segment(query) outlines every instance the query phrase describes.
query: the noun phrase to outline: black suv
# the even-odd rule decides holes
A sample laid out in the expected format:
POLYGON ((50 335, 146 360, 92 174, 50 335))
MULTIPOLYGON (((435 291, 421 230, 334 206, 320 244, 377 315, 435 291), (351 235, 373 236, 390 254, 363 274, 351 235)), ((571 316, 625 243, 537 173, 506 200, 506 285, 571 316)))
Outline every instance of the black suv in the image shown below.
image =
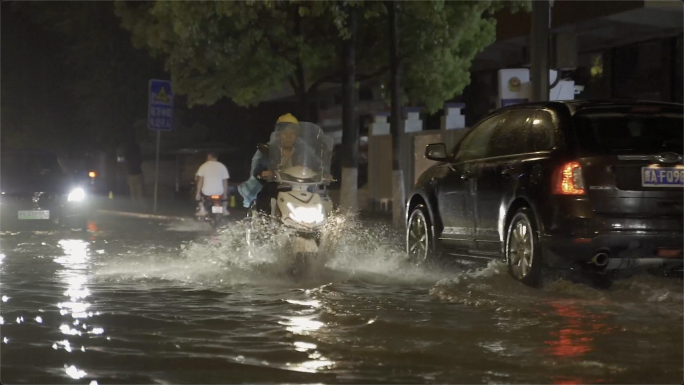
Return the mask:
POLYGON ((543 265, 558 268, 586 267, 598 272, 641 266, 681 272, 683 241, 683 202, 684 168, 682 161, 684 142, 684 105, 652 102, 618 101, 570 101, 520 104, 495 111, 470 130, 450 153, 443 144, 432 144, 426 147, 425 157, 439 162, 421 175, 407 202, 407 252, 416 260, 427 260, 445 254, 461 257, 499 259, 505 260, 513 277, 531 286, 541 285, 543 265))

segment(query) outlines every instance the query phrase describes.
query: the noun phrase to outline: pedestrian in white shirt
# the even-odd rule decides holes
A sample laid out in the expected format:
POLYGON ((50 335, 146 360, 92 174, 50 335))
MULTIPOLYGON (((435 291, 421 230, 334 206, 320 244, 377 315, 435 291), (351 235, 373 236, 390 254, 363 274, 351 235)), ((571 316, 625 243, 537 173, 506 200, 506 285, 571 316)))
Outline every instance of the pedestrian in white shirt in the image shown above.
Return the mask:
POLYGON ((207 155, 207 161, 200 166, 196 174, 198 178, 197 185, 196 200, 200 201, 200 215, 204 214, 204 206, 201 202, 202 195, 206 196, 219 195, 222 197, 224 210, 223 215, 229 215, 227 208, 227 201, 229 172, 225 165, 217 161, 216 153, 210 152, 207 155))

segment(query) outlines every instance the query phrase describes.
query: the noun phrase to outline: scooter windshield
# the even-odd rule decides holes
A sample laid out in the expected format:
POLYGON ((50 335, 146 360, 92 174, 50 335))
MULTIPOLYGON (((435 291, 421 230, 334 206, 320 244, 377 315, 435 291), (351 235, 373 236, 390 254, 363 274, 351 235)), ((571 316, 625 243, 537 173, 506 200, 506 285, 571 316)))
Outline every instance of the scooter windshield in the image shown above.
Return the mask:
POLYGON ((307 122, 283 123, 276 126, 276 130, 272 133, 269 145, 269 170, 279 175, 280 179, 285 182, 318 184, 323 183, 329 178, 330 172, 332 153, 334 142, 332 138, 324 133, 322 129, 316 124, 307 122))

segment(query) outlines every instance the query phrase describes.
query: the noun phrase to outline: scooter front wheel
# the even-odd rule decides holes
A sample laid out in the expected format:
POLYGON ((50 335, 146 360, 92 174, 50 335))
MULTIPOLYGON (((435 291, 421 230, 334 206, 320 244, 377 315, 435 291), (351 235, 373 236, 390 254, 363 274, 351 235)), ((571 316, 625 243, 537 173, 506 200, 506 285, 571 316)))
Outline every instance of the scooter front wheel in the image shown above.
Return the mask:
POLYGON ((291 265, 288 270, 291 277, 296 278, 301 278, 305 276, 310 272, 312 259, 314 257, 314 253, 304 252, 299 252, 295 254, 295 255, 291 265))

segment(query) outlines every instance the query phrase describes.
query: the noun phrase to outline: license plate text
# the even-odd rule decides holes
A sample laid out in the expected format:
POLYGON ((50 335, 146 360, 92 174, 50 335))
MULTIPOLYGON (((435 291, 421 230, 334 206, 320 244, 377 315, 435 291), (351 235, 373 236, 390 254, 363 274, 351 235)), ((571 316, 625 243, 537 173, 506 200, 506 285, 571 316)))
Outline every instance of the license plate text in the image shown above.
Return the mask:
POLYGON ((671 167, 660 167, 656 168, 648 167, 642 167, 642 186, 647 187, 680 187, 684 186, 684 169, 671 167))
POLYGON ((47 210, 32 210, 30 211, 19 211, 18 214, 18 219, 21 220, 46 220, 50 219, 49 211, 47 210))

